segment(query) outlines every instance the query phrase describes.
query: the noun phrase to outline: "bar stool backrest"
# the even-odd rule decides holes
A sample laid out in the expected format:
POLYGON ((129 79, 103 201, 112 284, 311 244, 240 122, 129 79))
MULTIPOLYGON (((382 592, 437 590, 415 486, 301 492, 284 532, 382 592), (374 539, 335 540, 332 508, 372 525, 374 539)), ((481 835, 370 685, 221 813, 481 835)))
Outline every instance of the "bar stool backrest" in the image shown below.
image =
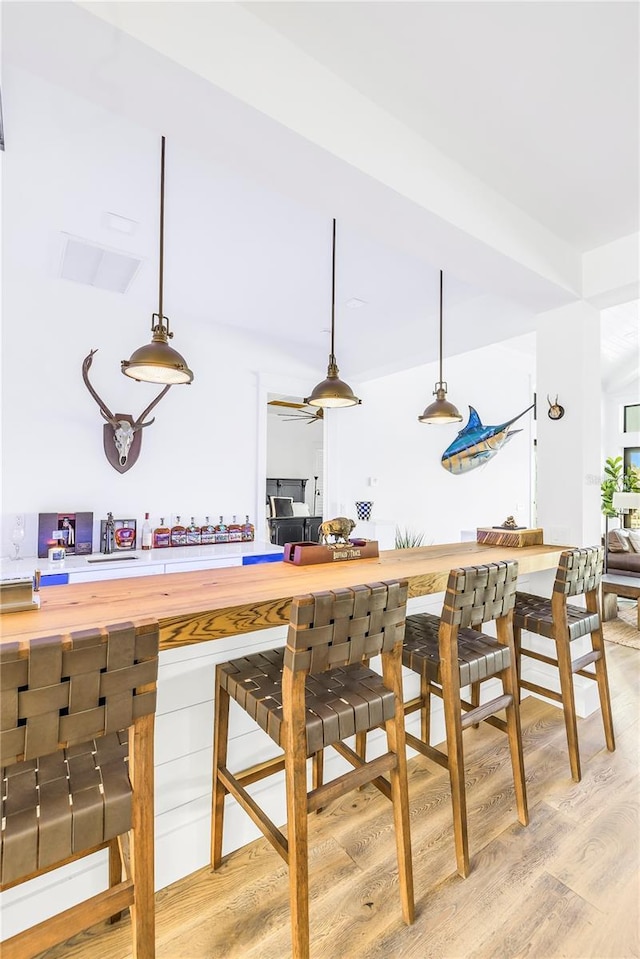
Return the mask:
POLYGON ((597 590, 601 581, 604 558, 604 547, 590 547, 588 548, 578 548, 565 551, 561 554, 553 588, 554 592, 562 594, 566 597, 581 595, 587 592, 597 590))
POLYGON ((496 563, 453 569, 450 572, 441 615, 441 622, 463 628, 479 626, 483 623, 504 617, 514 608, 518 571, 517 561, 504 561, 496 563))
POLYGON ((406 581, 388 581, 296 597, 292 602, 284 665, 293 672, 318 673, 331 669, 363 662, 379 654, 402 648, 404 637, 408 585, 406 581))
POLYGON ((158 663, 158 623, 135 627, 130 622, 107 627, 32 640, 26 643, 8 643, 0 647, 0 693, 2 698, 0 729, 0 765, 4 767, 25 760, 32 760, 110 733, 126 729, 138 718, 153 713, 156 705, 155 685, 158 663), (151 684, 151 690, 137 690, 151 684))

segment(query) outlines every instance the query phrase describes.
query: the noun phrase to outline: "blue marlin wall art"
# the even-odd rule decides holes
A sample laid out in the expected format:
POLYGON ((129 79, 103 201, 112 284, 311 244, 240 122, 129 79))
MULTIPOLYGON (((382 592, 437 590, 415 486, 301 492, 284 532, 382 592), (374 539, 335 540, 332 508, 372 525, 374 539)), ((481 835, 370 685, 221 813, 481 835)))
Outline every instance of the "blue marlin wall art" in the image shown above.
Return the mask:
POLYGON ((509 430, 510 426, 536 405, 532 405, 508 421, 496 426, 484 426, 476 410, 470 406, 468 422, 442 455, 441 462, 442 467, 455 475, 468 472, 485 464, 496 455, 499 451, 519 430, 509 430))

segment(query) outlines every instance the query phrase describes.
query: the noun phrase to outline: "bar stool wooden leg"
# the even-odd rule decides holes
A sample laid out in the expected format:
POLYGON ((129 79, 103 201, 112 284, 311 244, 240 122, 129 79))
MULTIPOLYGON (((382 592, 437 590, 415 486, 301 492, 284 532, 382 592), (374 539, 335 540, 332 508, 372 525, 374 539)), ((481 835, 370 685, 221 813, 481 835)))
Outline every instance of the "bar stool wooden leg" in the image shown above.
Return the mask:
POLYGON ((459 667, 452 654, 456 646, 452 639, 453 628, 448 624, 442 624, 440 632, 440 659, 442 674, 442 687, 448 758, 452 798, 454 837, 458 873, 463 878, 468 877, 470 869, 468 845, 467 818, 460 699, 459 667), (443 642, 443 637, 448 634, 448 642, 443 642))
MULTIPOLYGON (((323 784, 324 768, 324 750, 319 750, 312 758, 312 787, 314 790, 318 788, 323 784)), ((321 811, 320 807, 317 812, 321 811)))
MULTIPOLYGON (((600 657, 595 663, 595 670, 606 744, 609 751, 615 751, 615 740, 606 662, 604 637, 602 627, 602 617, 600 617, 600 624, 598 629, 593 631, 591 635, 592 648, 600 653, 600 657)), ((586 593, 587 610, 599 613, 598 604, 598 597, 596 591, 586 593)))
MULTIPOLYGON (((480 681, 471 684, 471 696, 470 701, 474 708, 480 706, 480 681)), ((480 724, 478 723, 474 723, 473 726, 474 729, 478 729, 480 724)))
POLYGON ((508 738, 512 765, 517 809, 519 822, 524 826, 528 825, 529 821, 522 742, 520 713, 518 706, 518 681, 515 660, 515 651, 508 626, 505 620, 497 620, 497 638, 504 645, 509 646, 511 654, 510 659, 510 666, 501 673, 501 678, 504 692, 511 697, 511 703, 506 708, 506 717, 508 738))
MULTIPOLYGON (((364 732, 356 733, 355 740, 355 753, 364 761, 366 761, 367 731, 364 732)), ((362 661, 364 665, 369 666, 371 661, 368 658, 362 661)), ((362 787, 358 790, 361 791, 362 787)))
POLYGON ((609 751, 615 751, 615 740, 612 715, 607 671, 602 630, 601 626, 597 631, 592 632, 592 643, 594 650, 600 651, 600 657, 595 663, 595 670, 606 743, 609 751))
POLYGON ((133 959, 154 959, 155 955, 154 815, 153 791, 154 769, 153 739, 154 735, 154 714, 138 719, 138 724, 129 730, 129 772, 134 789, 132 801, 132 825, 130 851, 131 855, 130 867, 135 889, 135 896, 131 911, 133 947, 133 959), (150 784, 151 794, 145 784, 150 784), (131 748, 135 738, 136 746, 131 748))
POLYGON ((396 766, 390 772, 391 798, 392 798, 402 911, 405 923, 409 925, 414 922, 415 912, 410 827, 406 746, 401 674, 402 664, 402 651, 400 647, 385 660, 383 666, 383 682, 395 692, 395 717, 385 724, 389 751, 396 755, 396 766))
POLYGON ((431 685, 428 679, 422 674, 420 678, 420 686, 421 706, 420 710, 421 716, 421 738, 424 743, 430 744, 431 713, 431 685))
POLYGON ((572 663, 569 638, 568 634, 558 638, 555 642, 566 731, 571 772, 573 780, 578 783, 581 779, 581 771, 577 727, 577 716, 575 706, 572 663))
MULTIPOLYGON (((109 843, 108 859, 109 879, 109 887, 112 888, 117 885, 122 881, 123 871, 123 866, 120 851, 120 846, 118 838, 114 838, 109 843)), ((122 912, 117 912, 108 919, 109 924, 113 924, 119 921, 122 917, 122 912)))
POLYGON ((293 674, 285 672, 283 682, 283 697, 290 696, 293 704, 293 719, 285 731, 285 768, 289 881, 293 959, 309 959, 308 858, 308 826, 306 768, 306 735, 304 717, 305 676, 301 673, 293 674))
POLYGON ((219 682, 216 676, 215 693, 215 705, 213 766, 212 823, 211 846, 211 865, 214 870, 220 867, 222 856, 222 845, 225 797, 226 791, 218 776, 218 769, 226 766, 227 760, 229 717, 229 695, 219 682))
MULTIPOLYGON (((314 790, 323 785, 324 779, 324 750, 320 750, 312 756, 312 787, 314 790)), ((319 806, 316 810, 316 815, 318 815, 322 812, 324 808, 323 806, 319 806)))
POLYGON ((517 680, 517 688, 516 692, 518 705, 521 701, 520 680, 521 682, 521 638, 522 630, 520 626, 514 624, 513 630, 514 642, 516 678, 517 680))
POLYGON ((361 733, 357 733, 355 739, 355 752, 363 761, 366 760, 366 753, 367 735, 366 731, 361 733))

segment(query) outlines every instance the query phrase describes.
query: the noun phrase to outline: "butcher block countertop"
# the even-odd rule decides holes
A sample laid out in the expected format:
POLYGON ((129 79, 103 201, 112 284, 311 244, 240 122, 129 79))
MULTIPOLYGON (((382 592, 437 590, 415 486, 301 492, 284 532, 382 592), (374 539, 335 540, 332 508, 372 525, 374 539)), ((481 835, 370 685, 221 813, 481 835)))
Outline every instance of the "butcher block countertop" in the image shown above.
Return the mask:
POLYGON ((516 548, 488 546, 469 542, 381 552, 378 558, 299 567, 284 562, 60 586, 47 587, 41 591, 41 609, 32 611, 0 614, 0 640, 2 644, 127 621, 139 622, 151 618, 160 620, 160 649, 168 649, 250 632, 287 623, 291 599, 301 594, 393 579, 409 579, 409 596, 419 596, 444 591, 450 568, 514 559, 518 561, 521 574, 555 568, 564 547, 545 545, 516 548))

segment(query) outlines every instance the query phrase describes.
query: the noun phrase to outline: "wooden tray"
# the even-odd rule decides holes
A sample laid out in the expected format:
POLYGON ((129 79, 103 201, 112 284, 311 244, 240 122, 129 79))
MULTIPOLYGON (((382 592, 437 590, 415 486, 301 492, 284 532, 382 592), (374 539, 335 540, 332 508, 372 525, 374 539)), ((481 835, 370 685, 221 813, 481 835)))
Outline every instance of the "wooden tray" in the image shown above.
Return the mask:
POLYGON ((477 542, 481 544, 497 546, 514 547, 523 547, 543 544, 543 528, 527 529, 518 529, 512 530, 501 528, 490 528, 477 528, 477 542))
POLYGON ((351 544, 347 547, 342 545, 335 548, 320 544, 307 542, 289 543, 285 545, 284 550, 283 560, 294 565, 310 565, 324 563, 329 563, 352 560, 374 558, 379 556, 378 541, 368 540, 362 545, 351 544))

